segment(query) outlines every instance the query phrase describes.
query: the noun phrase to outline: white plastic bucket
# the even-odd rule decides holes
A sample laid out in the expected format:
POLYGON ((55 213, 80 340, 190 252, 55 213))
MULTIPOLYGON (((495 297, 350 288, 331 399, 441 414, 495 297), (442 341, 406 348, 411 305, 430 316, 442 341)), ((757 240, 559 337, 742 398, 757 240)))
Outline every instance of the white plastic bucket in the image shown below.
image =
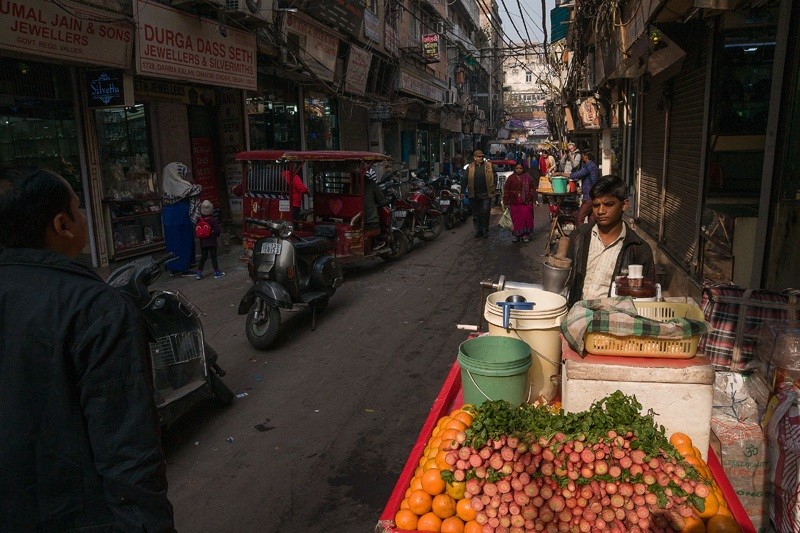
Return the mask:
POLYGON ((527 343, 531 349, 532 364, 529 370, 530 400, 534 400, 541 396, 550 401, 557 394, 557 377, 560 373, 561 350, 560 326, 568 311, 566 299, 561 295, 538 289, 514 289, 494 292, 487 297, 483 317, 488 321, 488 335, 503 336, 517 338, 527 343), (505 301, 510 295, 521 295, 529 302, 533 302, 535 307, 531 310, 512 309, 509 314, 508 329, 503 327, 503 309, 496 303, 505 301))

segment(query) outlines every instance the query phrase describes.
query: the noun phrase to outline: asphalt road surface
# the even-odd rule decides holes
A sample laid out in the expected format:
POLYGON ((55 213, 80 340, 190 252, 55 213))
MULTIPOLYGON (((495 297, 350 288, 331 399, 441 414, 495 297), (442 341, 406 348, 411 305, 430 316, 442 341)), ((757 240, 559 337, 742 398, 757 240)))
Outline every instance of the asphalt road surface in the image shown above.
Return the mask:
POLYGON ((210 403, 199 406, 165 432, 163 441, 168 463, 169 491, 179 532, 372 532, 466 333, 455 328, 458 323, 476 324, 483 307, 479 282, 505 276, 510 280, 540 283, 547 219, 546 207, 536 208, 536 237, 530 244, 512 243, 510 234, 494 224, 500 214, 495 213, 489 239, 474 239, 471 219, 429 243, 417 243, 411 252, 396 263, 368 260, 347 268, 345 280, 312 332, 308 313, 292 313, 271 350, 258 352, 247 343, 243 317, 235 314, 240 299, 250 285, 245 265, 239 262, 236 250, 220 258, 227 275, 220 279, 173 278, 160 280, 157 286, 182 290, 206 315, 203 321, 207 340, 220 354, 219 364, 228 371, 225 382, 241 397, 224 410, 210 403))

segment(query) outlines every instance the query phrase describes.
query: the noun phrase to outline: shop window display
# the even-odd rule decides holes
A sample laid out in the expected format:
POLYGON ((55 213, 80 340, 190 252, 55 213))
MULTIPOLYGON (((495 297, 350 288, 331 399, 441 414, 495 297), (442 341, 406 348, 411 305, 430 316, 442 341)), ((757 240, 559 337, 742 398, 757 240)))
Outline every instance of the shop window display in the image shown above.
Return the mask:
POLYGON ((103 183, 103 200, 106 207, 106 220, 109 227, 114 260, 145 253, 163 246, 163 232, 161 222, 161 201, 152 167, 150 155, 150 144, 145 109, 142 104, 124 108, 95 109, 95 120, 97 128, 103 183))
POLYGON ((311 150, 339 150, 339 134, 337 110, 338 106, 335 99, 313 94, 304 100, 306 139, 306 149, 311 150))

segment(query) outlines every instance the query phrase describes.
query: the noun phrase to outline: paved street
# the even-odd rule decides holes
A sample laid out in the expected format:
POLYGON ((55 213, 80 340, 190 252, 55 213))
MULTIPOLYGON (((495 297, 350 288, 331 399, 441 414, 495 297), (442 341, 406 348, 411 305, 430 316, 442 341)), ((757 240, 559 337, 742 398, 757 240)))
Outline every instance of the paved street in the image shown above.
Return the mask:
POLYGON ((346 281, 333 298, 314 332, 307 314, 299 314, 286 324, 274 348, 262 353, 249 346, 244 333, 244 317, 235 315, 239 300, 250 284, 244 263, 238 263, 238 249, 221 257, 227 275, 223 279, 162 278, 158 285, 181 290, 205 312, 205 332, 228 374, 225 379, 235 393, 248 393, 225 410, 209 404, 190 413, 164 434, 171 499, 175 506, 177 527, 180 531, 343 532, 372 531, 465 334, 454 327, 458 323, 476 323, 481 308, 479 282, 504 274, 512 280, 540 282, 546 226, 546 208, 537 208, 537 239, 530 244, 512 243, 510 233, 493 224, 489 240, 474 239, 471 220, 416 248, 399 262, 367 261, 346 270, 346 281))

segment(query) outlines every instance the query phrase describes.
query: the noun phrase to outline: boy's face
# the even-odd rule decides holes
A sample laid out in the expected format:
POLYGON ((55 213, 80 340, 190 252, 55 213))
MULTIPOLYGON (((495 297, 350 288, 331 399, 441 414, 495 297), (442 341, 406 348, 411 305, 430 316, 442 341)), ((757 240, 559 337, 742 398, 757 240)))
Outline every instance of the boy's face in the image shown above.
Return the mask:
POLYGON ((623 202, 614 196, 610 195, 606 195, 591 200, 592 204, 592 212, 598 226, 601 231, 607 230, 612 228, 620 222, 624 212, 627 207, 628 203, 627 199, 623 202))

